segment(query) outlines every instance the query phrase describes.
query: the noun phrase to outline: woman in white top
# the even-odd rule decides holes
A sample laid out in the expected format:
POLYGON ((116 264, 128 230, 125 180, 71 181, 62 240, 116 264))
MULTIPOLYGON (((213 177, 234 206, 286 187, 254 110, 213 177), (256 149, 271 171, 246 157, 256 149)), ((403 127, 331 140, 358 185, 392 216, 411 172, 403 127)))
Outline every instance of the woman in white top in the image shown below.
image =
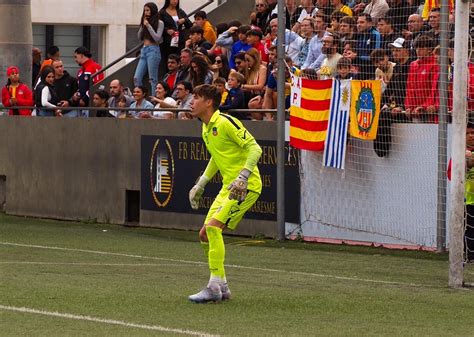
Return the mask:
POLYGON ((149 2, 144 5, 143 12, 138 33, 138 38, 143 42, 143 46, 140 52, 140 58, 134 76, 134 82, 135 86, 141 86, 142 84, 143 78, 147 71, 152 90, 155 88, 159 77, 159 66, 161 59, 161 53, 159 45, 162 41, 162 37, 164 28, 164 23, 159 18, 158 8, 155 3, 149 2))
MULTIPOLYGON (((163 81, 159 81, 156 87, 155 94, 157 96, 151 96, 150 101, 154 104, 156 109, 163 108, 177 108, 177 103, 171 96, 171 90, 167 82, 163 81)), ((139 116, 142 118, 171 119, 174 119, 176 113, 171 111, 155 111, 152 113, 143 113, 139 116)))
POLYGON ((35 104, 37 108, 37 116, 48 117, 61 116, 61 111, 57 109, 58 107, 59 100, 54 88, 55 73, 53 68, 47 65, 41 72, 40 77, 40 81, 35 88, 34 92, 35 104))

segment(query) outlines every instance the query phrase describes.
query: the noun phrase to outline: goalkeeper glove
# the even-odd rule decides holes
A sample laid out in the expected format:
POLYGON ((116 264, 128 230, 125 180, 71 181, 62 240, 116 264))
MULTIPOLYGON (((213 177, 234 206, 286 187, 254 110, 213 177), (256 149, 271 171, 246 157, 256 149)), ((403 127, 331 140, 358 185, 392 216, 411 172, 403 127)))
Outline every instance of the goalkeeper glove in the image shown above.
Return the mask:
POLYGON ((192 209, 197 210, 199 207, 199 201, 204 191, 205 186, 209 181, 209 177, 208 179, 205 175, 199 177, 195 184, 189 192, 189 198, 190 204, 192 209))
POLYGON ((240 201, 244 201, 247 195, 248 179, 251 173, 248 169, 242 169, 240 172, 238 177, 229 185, 227 189, 230 191, 229 195, 229 199, 234 199, 240 201))

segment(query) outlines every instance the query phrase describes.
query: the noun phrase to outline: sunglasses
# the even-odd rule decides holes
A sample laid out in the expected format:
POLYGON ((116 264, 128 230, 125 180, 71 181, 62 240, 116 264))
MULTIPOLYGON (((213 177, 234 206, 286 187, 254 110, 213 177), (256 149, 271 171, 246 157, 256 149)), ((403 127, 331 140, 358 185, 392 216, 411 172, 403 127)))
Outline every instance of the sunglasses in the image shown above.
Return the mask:
POLYGON ((261 7, 265 7, 265 5, 263 4, 256 4, 255 6, 256 8, 261 7))
POLYGON ((238 65, 242 64, 242 61, 236 61, 235 64, 238 65))
POLYGON ((215 60, 215 63, 220 64, 222 63, 222 60, 215 60))

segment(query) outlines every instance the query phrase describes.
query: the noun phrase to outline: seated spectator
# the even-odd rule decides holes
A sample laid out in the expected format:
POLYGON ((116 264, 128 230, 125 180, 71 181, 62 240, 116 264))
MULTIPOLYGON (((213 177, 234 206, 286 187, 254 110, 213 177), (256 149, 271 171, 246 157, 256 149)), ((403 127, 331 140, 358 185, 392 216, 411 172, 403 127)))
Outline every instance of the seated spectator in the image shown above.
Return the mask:
POLYGON ((416 12, 416 6, 413 6, 413 0, 408 4, 409 1, 403 0, 387 0, 390 7, 389 11, 386 13, 385 17, 390 19, 392 22, 393 29, 398 32, 400 32, 406 28, 407 20, 408 22, 408 17, 412 14, 416 12))
POLYGON ((74 95, 77 91, 78 87, 76 78, 72 77, 68 72, 64 70, 64 66, 62 60, 53 60, 52 66, 55 72, 55 79, 54 84, 55 92, 57 93, 59 101, 58 105, 60 105, 62 109, 62 116, 71 118, 78 117, 79 113, 78 109, 63 109, 69 107, 74 107, 75 103, 73 99, 74 95))
POLYGON ((108 105, 109 95, 107 91, 103 90, 98 90, 94 92, 93 97, 93 106, 99 108, 104 108, 95 112, 96 117, 116 117, 110 113, 109 114, 108 105))
MULTIPOLYGON (((116 107, 121 108, 126 108, 130 107, 127 104, 127 98, 124 96, 126 95, 121 95, 117 98, 116 99, 116 103, 117 103, 116 107)), ((124 111, 119 111, 118 118, 126 118, 131 117, 130 113, 126 111, 122 110, 124 111)))
POLYGON ((359 70, 360 70, 358 65, 354 64, 357 60, 357 53, 355 49, 356 42, 354 41, 347 41, 344 43, 343 50, 343 56, 344 58, 348 58, 351 62, 351 73, 359 75, 359 70))
POLYGON ((229 62, 228 59, 226 55, 222 54, 215 57, 214 66, 215 64, 215 73, 214 77, 215 79, 220 77, 225 79, 226 77, 227 79, 230 72, 229 62))
POLYGON ((197 50, 198 47, 202 47, 206 49, 206 50, 210 50, 212 48, 212 44, 203 38, 204 31, 201 27, 197 26, 192 26, 189 32, 189 38, 186 42, 185 46, 190 49, 194 51, 197 50))
POLYGON ((324 37, 322 41, 322 53, 320 57, 322 60, 320 67, 317 71, 320 80, 334 78, 337 74, 337 64, 339 60, 342 56, 338 51, 339 41, 337 35, 329 34, 324 37))
POLYGON ((252 12, 250 16, 251 25, 258 27, 261 31, 264 31, 269 21, 270 14, 271 12, 268 7, 268 4, 266 0, 256 0, 255 3, 255 12, 252 12))
POLYGON ((393 42, 396 38, 400 37, 400 34, 393 29, 392 24, 392 19, 390 18, 384 17, 386 18, 380 18, 377 23, 377 29, 379 32, 381 36, 381 48, 384 49, 389 49, 388 44, 393 42))
POLYGON ((263 37, 263 35, 261 31, 253 29, 253 30, 248 31, 246 35, 247 37, 247 42, 250 46, 251 48, 255 48, 260 54, 262 62, 267 63, 268 61, 268 54, 265 48, 263 43, 261 41, 263 37))
MULTIPOLYGON (((277 96, 277 83, 276 75, 278 70, 276 68, 270 76, 266 87, 263 101, 262 106, 263 109, 276 109, 278 97, 277 96)), ((290 73, 286 67, 285 72, 285 108, 289 109, 290 105, 291 83, 291 78, 290 73)), ((274 120, 274 114, 270 113, 265 113, 264 119, 269 121, 274 120)), ((286 64, 291 68, 293 66, 291 58, 286 56, 285 59, 286 64)))
POLYGON ((311 40, 314 36, 314 21, 310 18, 306 18, 301 21, 300 27, 300 33, 303 39, 303 41, 300 47, 297 58, 294 61, 295 66, 300 67, 304 64, 309 52, 309 48, 311 40))
POLYGON ((375 49, 381 48, 381 38, 380 34, 372 25, 372 17, 368 14, 363 14, 358 16, 357 23, 357 29, 358 33, 356 37, 356 46, 357 56, 356 63, 360 69, 360 79, 365 80, 373 79, 375 71, 375 67, 370 63, 370 53, 375 49))
MULTIPOLYGON (((121 107, 130 107, 134 100, 132 96, 128 95, 121 81, 117 79, 110 81, 109 89, 109 93, 110 97, 108 101, 108 108, 115 108, 120 107, 118 99, 123 97, 125 100, 125 106, 121 107)), ((116 117, 118 117, 126 112, 117 110, 110 110, 108 111, 116 117)), ((130 90, 127 88, 128 92, 130 90)))
POLYGON ((178 76, 179 75, 180 57, 176 54, 170 54, 168 57, 167 64, 167 68, 168 72, 164 75, 163 80, 164 81, 166 81, 168 85, 171 89, 173 91, 177 82, 178 76))
POLYGON ((54 89, 54 83, 55 75, 54 70, 51 66, 47 66, 41 71, 40 76, 40 81, 35 88, 34 95, 35 105, 37 109, 37 116, 48 117, 61 116, 61 111, 57 109, 58 107, 59 100, 56 93, 54 89))
POLYGON ((331 0, 331 3, 333 7, 334 11, 340 12, 344 14, 346 16, 353 16, 353 14, 352 9, 348 6, 344 4, 344 0, 331 0))
POLYGON ((297 6, 296 1, 297 0, 287 0, 285 1, 286 7, 286 11, 285 9, 286 17, 286 29, 292 30, 293 26, 299 21, 297 21, 300 16, 303 9, 303 7, 299 6, 297 6))
POLYGON ((212 84, 213 78, 213 73, 209 68, 208 64, 204 58, 200 56, 193 56, 191 62, 190 81, 193 87, 204 84, 212 84))
MULTIPOLYGON (((181 49, 180 58, 180 63, 179 74, 178 74, 175 86, 178 82, 183 81, 189 81, 190 79, 190 73, 191 67, 190 67, 192 56, 193 58, 193 52, 190 48, 186 48, 182 50, 181 49)), ((173 92, 173 97, 175 97, 174 94, 173 92)))
MULTIPOLYGON (((229 74, 228 82, 227 82, 229 90, 225 103, 218 108, 222 111, 226 111, 236 109, 246 109, 245 98, 244 93, 241 87, 245 80, 242 74, 237 72, 233 72, 229 74)), ((246 120, 247 116, 246 113, 240 112, 230 112, 230 116, 231 115, 241 120, 246 120)))
POLYGON ((202 28, 203 30, 203 39, 207 41, 211 44, 213 45, 217 39, 217 35, 215 30, 211 23, 207 20, 207 15, 205 11, 201 10, 194 14, 194 20, 195 18, 194 24, 202 28))
POLYGON ((375 80, 382 80, 382 92, 384 92, 386 87, 392 79, 395 63, 389 61, 389 57, 388 52, 384 49, 376 49, 371 52, 370 58, 372 63, 376 68, 375 73, 375 80))
POLYGON ((389 44, 392 54, 392 58, 396 64, 393 70, 393 76, 382 96, 382 105, 386 105, 390 110, 393 120, 403 122, 409 121, 404 112, 404 105, 406 93, 406 88, 408 75, 411 62, 413 61, 410 56, 410 42, 402 38, 398 38, 393 43, 389 44))
POLYGON ((309 17, 311 18, 315 17, 318 12, 318 8, 315 5, 313 0, 302 0, 301 3, 301 7, 302 9, 299 17, 297 21, 293 27, 292 28, 293 31, 299 33, 300 31, 300 26, 303 20, 304 19, 309 17))
MULTIPOLYGON (((238 41, 237 41, 232 45, 231 52, 229 58, 229 64, 231 69, 236 69, 236 66, 234 62, 235 56, 239 53, 244 52, 251 48, 251 47, 247 42, 247 32, 251 30, 251 27, 248 25, 243 25, 238 28, 238 41)), ((228 32, 229 32, 235 28, 231 27, 228 32)))
POLYGON ((351 72, 351 61, 349 58, 343 57, 338 60, 337 65, 337 75, 334 77, 339 80, 346 80, 357 79, 357 75, 351 72))
POLYGON ((407 25, 407 29, 402 29, 402 35, 406 41, 409 41, 412 54, 412 56, 416 56, 416 53, 414 49, 414 42, 416 38, 420 35, 424 34, 428 29, 424 24, 423 18, 418 14, 413 14, 408 17, 407 25))
MULTIPOLYGON (((224 50, 229 60, 230 60, 233 45, 239 40, 239 27, 243 25, 239 21, 235 20, 228 23, 228 28, 219 34, 215 44, 212 48, 221 48, 223 51, 223 53, 217 54, 212 49, 209 51, 216 55, 224 54, 224 50)), ((246 35, 245 38, 246 41, 246 35)), ((250 26, 249 27, 250 30, 250 26)))
MULTIPOLYGON (((302 48, 304 43, 305 43, 305 39, 298 34, 290 30, 285 29, 285 51, 286 55, 290 57, 294 62, 298 60, 299 53, 302 48)), ((278 19, 273 19, 270 24, 272 31, 275 30, 275 38, 270 45, 277 45, 278 41, 276 37, 278 29, 278 19)), ((267 53, 268 56, 268 50, 267 53)))
POLYGON ((347 16, 340 19, 339 28, 339 34, 341 46, 343 46, 346 40, 347 41, 351 41, 355 39, 356 26, 356 22, 354 18, 352 17, 347 16))
POLYGON ((219 104, 223 105, 225 102, 228 95, 228 92, 226 88, 226 82, 225 78, 221 77, 218 77, 213 81, 213 85, 218 89, 221 95, 221 103, 219 104))
POLYGON ((261 94, 264 88, 266 81, 267 69, 261 62, 260 53, 256 49, 252 48, 245 53, 245 60, 249 69, 247 78, 244 77, 244 83, 241 87, 241 89, 253 96, 261 94))
POLYGON ((31 106, 34 104, 32 91, 29 88, 29 87, 20 81, 20 77, 19 68, 15 66, 11 66, 7 68, 7 84, 2 89, 2 103, 4 107, 10 108, 8 114, 12 115, 31 116, 31 109, 23 109, 20 107, 31 106))
POLYGON ((315 68, 315 63, 321 54, 322 42, 323 37, 327 34, 326 29, 327 24, 326 23, 326 16, 318 13, 314 19, 315 23, 314 26, 316 35, 312 38, 309 47, 309 51, 306 59, 304 63, 301 68, 303 69, 310 68, 315 68))
MULTIPOLYGON (((192 91, 192 87, 191 83, 186 81, 182 81, 176 85, 177 97, 178 108, 183 109, 191 109, 191 105, 193 98, 192 91)), ((193 119, 189 111, 179 111, 178 114, 178 119, 184 120, 193 119)))
POLYGON ((152 109, 154 108, 153 104, 146 99, 148 95, 148 91, 146 87, 142 86, 139 86, 134 88, 133 92, 133 96, 135 101, 131 104, 130 108, 133 109, 138 109, 136 110, 130 110, 130 116, 134 118, 138 118, 143 111, 141 111, 137 110, 141 108, 144 109, 152 109))
POLYGON ((330 27, 327 28, 327 31, 331 33, 339 33, 340 20, 347 15, 339 11, 335 10, 331 15, 330 20, 330 27))
MULTIPOLYGON (((221 55, 228 55, 228 51, 224 46, 220 45, 217 44, 217 38, 216 41, 213 46, 208 52, 208 53, 211 57, 215 57, 221 55)), ((223 34, 229 28, 229 24, 225 23, 220 23, 216 25, 216 30, 217 36, 219 36, 223 34)), ((229 50, 234 41, 232 39, 232 43, 229 46, 229 50)))
POLYGON ((243 74, 246 81, 247 81, 249 77, 249 68, 248 63, 246 57, 245 59, 246 53, 244 52, 240 52, 242 53, 237 54, 234 59, 234 62, 236 66, 236 70, 242 74, 242 76, 243 74))
POLYGON ((385 17, 387 12, 389 11, 389 6, 386 1, 387 0, 369 0, 371 1, 367 4, 362 2, 356 5, 353 9, 356 14, 360 15, 361 13, 366 14, 371 16, 372 20, 372 21, 377 22, 378 18, 385 17))
MULTIPOLYGON (((156 87, 155 96, 150 96, 150 101, 154 104, 156 109, 169 108, 177 108, 177 102, 171 96, 171 89, 166 81, 159 81, 156 87)), ((145 118, 168 119, 175 119, 175 112, 169 111, 154 111, 152 112, 143 112, 140 114, 140 118, 145 118)))
POLYGON ((432 54, 434 47, 434 42, 428 35, 420 35, 415 41, 415 48, 418 59, 412 62, 410 65, 407 82, 405 105, 406 113, 412 121, 418 121, 437 122, 437 115, 432 103, 437 88, 436 84, 438 80, 439 70, 439 66, 436 62, 435 56, 432 54))

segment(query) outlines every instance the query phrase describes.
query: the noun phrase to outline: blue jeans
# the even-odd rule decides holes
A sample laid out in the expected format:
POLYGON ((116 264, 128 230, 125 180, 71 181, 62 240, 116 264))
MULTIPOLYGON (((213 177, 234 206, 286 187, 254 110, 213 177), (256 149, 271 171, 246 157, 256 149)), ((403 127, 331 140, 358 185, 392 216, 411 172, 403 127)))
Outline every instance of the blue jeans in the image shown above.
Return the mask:
POLYGON ((38 109, 37 110, 37 116, 40 117, 55 117, 55 113, 54 110, 44 110, 40 108, 38 109))
POLYGON ((145 46, 141 49, 140 57, 134 76, 134 85, 138 86, 142 85, 143 77, 148 70, 148 75, 151 86, 151 90, 148 95, 154 95, 155 89, 158 82, 159 65, 161 60, 161 54, 159 46, 155 45, 151 45, 145 46))

